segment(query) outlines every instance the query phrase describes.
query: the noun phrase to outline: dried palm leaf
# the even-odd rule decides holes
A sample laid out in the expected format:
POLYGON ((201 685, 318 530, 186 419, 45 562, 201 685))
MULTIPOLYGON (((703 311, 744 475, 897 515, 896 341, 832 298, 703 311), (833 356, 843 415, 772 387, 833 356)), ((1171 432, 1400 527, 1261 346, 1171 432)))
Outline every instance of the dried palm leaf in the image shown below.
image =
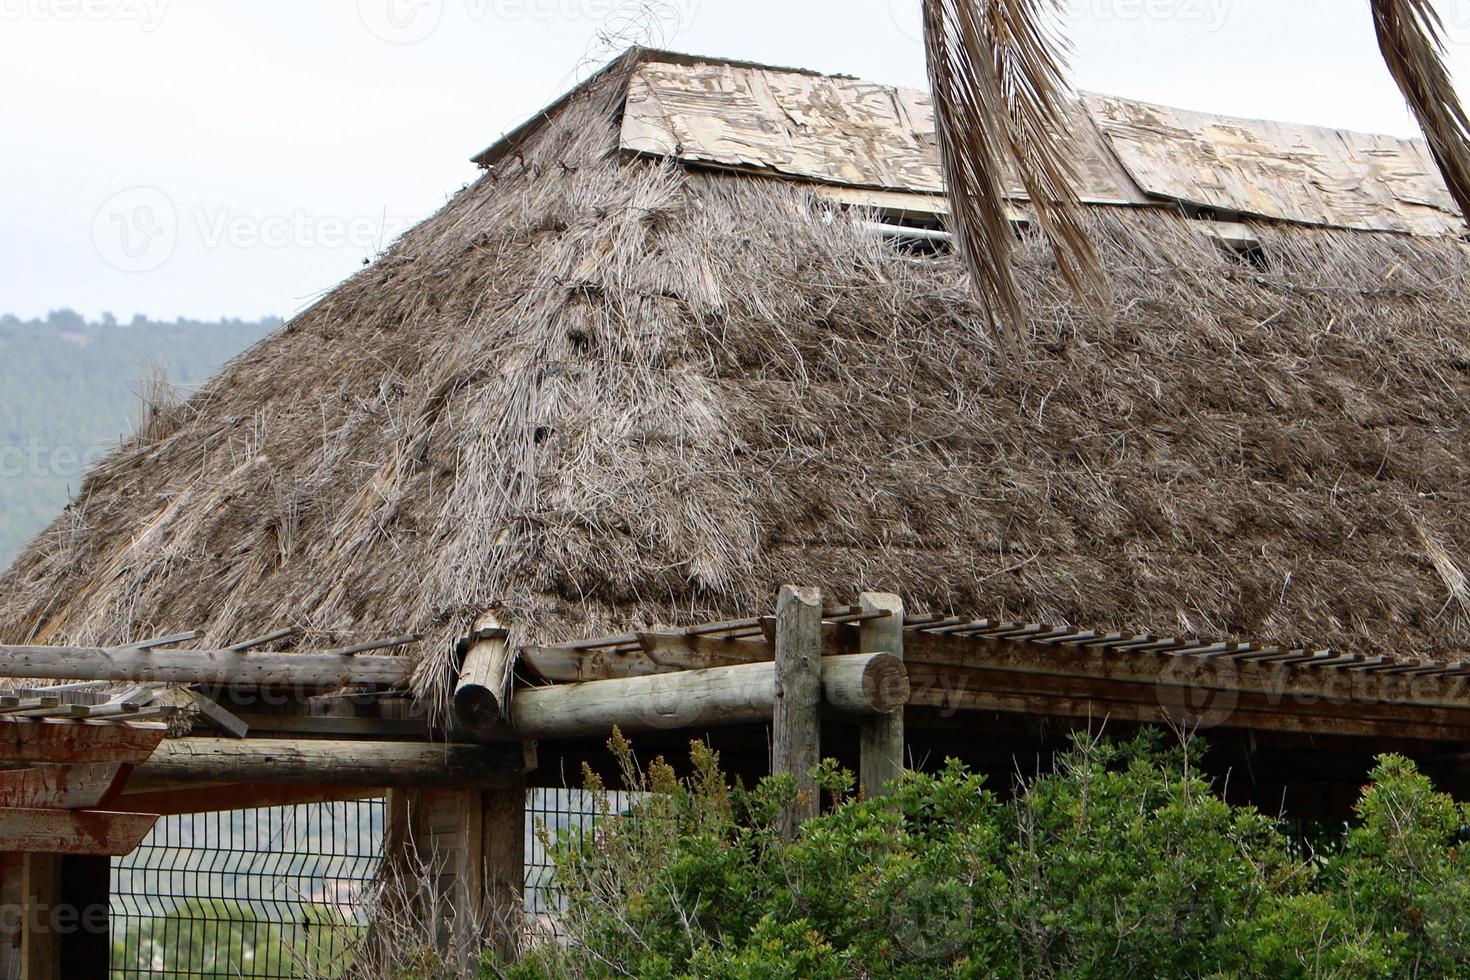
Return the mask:
POLYGON ((950 202, 951 228, 961 256, 989 312, 995 336, 1014 348, 1020 344, 1025 311, 1010 267, 1015 238, 1007 216, 1004 180, 1014 168, 1036 214, 1038 224, 1052 243, 1062 275, 1082 299, 1094 298, 1105 291, 1104 279, 1082 221, 1069 128, 1070 93, 1064 45, 1054 23, 1059 10, 1058 0, 924 0, 925 39, 943 166, 950 202))
POLYGON ((1429 0, 1371 0, 1379 45, 1390 71, 1418 121, 1449 190, 1465 216, 1470 216, 1470 122, 1461 104, 1444 61, 1443 23, 1429 0))

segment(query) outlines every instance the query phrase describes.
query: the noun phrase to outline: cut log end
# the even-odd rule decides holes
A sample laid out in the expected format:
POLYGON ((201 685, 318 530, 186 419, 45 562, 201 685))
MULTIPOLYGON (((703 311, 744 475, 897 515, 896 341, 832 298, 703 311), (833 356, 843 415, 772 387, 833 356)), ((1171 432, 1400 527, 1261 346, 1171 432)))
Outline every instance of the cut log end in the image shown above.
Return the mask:
POLYGON ((509 678, 513 655, 508 644, 508 631, 493 611, 482 616, 475 624, 476 640, 469 648, 461 665, 453 699, 453 706, 456 722, 468 731, 486 731, 496 724, 502 713, 501 697, 509 678))
POLYGON ((500 719, 501 715, 499 699, 494 691, 488 687, 476 684, 463 684, 454 692, 453 707, 456 721, 469 730, 476 731, 493 728, 500 719))
POLYGON ((910 689, 907 671, 901 659, 890 653, 875 653, 853 656, 825 658, 823 662, 822 687, 825 703, 840 711, 868 714, 889 714, 903 707, 909 699, 910 689))
POLYGON ((866 703, 864 709, 882 714, 891 714, 907 704, 911 691, 907 669, 899 658, 891 654, 883 654, 870 660, 863 673, 862 688, 866 703))

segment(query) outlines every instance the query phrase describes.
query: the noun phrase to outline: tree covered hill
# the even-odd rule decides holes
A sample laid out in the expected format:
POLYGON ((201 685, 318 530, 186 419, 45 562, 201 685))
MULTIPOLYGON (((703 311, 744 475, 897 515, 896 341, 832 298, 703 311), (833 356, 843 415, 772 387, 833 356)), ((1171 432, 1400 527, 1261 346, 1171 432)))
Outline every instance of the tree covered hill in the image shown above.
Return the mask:
POLYGON ((71 310, 61 310, 42 320, 22 321, 12 316, 0 316, 0 569, 8 565, 26 543, 55 517, 78 490, 84 472, 132 428, 145 378, 162 377, 188 391, 203 383, 226 361, 280 325, 278 319, 156 322, 140 317, 121 325, 105 314, 101 322, 89 322, 71 310))

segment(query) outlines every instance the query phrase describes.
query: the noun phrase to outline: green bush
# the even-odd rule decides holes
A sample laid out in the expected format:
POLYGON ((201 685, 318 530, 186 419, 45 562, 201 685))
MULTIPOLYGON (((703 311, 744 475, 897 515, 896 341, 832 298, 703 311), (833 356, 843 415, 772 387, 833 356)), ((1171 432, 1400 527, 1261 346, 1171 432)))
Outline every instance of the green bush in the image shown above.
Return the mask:
POLYGON ((1161 738, 1147 734, 1127 743, 1078 740, 1050 774, 1032 780, 1007 803, 956 762, 935 774, 907 773, 881 800, 850 799, 851 777, 829 762, 817 776, 834 805, 788 842, 780 837, 780 817, 796 798, 791 779, 769 779, 750 790, 728 788, 714 752, 695 743, 691 778, 680 780, 661 759, 640 772, 620 735, 613 740, 629 788, 649 795, 628 815, 606 814, 592 832, 563 838, 554 849, 568 942, 535 944, 513 968, 486 963, 486 974, 526 980, 567 977, 836 978, 885 977, 1470 977, 1470 873, 1458 847, 1470 817, 1399 756, 1382 757, 1358 806, 1358 822, 1324 848, 1307 854, 1260 812, 1224 803, 1194 766, 1194 748, 1165 748, 1161 738))

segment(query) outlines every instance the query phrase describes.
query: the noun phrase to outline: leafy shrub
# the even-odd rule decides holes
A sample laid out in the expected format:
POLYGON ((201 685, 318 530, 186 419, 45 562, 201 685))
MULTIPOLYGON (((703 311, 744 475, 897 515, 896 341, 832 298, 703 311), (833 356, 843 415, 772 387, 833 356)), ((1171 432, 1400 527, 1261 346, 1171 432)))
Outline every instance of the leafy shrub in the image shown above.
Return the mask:
POLYGON ((661 759, 641 771, 622 737, 613 738, 627 788, 649 795, 627 815, 606 814, 593 831, 563 838, 554 849, 568 941, 535 945, 515 967, 486 963, 485 974, 525 980, 567 977, 851 978, 872 977, 1470 977, 1470 871, 1459 850, 1470 816, 1399 756, 1382 757, 1358 806, 1358 822, 1323 852, 1303 854, 1271 819, 1221 800, 1194 766, 1195 748, 1165 747, 1160 737, 1148 734, 1122 744, 1078 739, 1050 774, 1031 780, 1005 803, 956 761, 934 774, 907 773, 882 799, 851 799, 851 776, 826 763, 818 780, 836 803, 789 842, 780 836, 781 816, 796 798, 792 779, 770 778, 752 789, 729 788, 712 750, 693 745, 691 778, 680 780, 661 759))

